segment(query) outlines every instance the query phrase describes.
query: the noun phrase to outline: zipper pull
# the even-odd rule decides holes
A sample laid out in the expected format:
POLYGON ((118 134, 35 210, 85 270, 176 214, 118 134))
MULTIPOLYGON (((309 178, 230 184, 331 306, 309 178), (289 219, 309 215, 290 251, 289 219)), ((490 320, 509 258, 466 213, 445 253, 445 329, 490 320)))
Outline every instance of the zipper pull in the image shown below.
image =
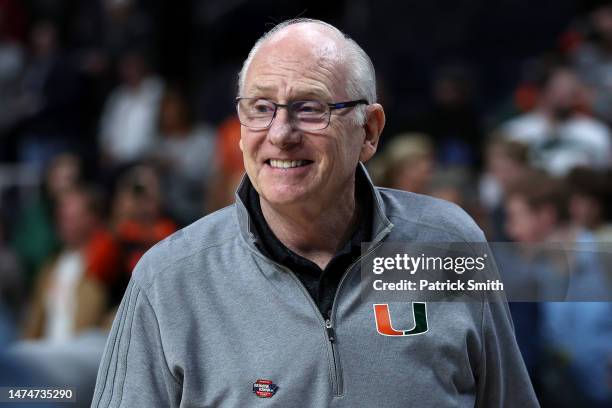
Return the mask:
POLYGON ((325 321, 325 325, 329 341, 333 344, 336 340, 336 336, 330 319, 328 319, 325 321))

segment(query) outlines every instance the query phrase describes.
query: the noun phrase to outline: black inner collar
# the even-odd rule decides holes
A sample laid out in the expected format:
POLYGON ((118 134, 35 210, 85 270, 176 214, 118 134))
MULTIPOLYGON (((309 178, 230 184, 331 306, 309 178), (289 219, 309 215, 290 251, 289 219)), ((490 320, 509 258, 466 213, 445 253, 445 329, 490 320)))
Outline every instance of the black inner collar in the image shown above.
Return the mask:
POLYGON ((263 215, 258 193, 249 182, 245 205, 254 224, 259 249, 274 261, 290 269, 302 282, 317 305, 323 316, 328 317, 339 282, 347 268, 360 257, 361 249, 361 243, 370 241, 372 233, 373 211, 372 205, 373 197, 364 175, 357 171, 356 176, 355 198, 361 207, 361 216, 357 227, 352 236, 334 256, 323 270, 315 263, 299 255, 287 247, 277 238, 268 225, 263 215))

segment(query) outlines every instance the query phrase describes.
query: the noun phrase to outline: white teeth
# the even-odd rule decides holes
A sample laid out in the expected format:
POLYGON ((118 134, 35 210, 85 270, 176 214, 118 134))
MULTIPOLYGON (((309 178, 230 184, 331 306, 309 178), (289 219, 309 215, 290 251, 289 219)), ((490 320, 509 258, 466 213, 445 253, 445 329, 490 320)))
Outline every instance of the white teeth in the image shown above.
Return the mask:
POLYGON ((276 168, 292 168, 302 166, 308 163, 304 160, 288 160, 270 159, 270 163, 271 167, 276 168))

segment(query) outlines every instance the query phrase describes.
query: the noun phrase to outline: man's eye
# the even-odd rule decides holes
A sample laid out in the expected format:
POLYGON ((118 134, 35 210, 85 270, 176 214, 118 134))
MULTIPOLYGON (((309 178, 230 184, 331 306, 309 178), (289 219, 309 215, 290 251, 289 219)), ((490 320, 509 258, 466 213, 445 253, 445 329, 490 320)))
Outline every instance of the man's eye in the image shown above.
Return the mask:
POLYGON ((258 113, 269 113, 274 111, 274 105, 266 102, 256 102, 252 107, 253 111, 257 112, 258 113))
POLYGON ((295 105, 295 110, 297 114, 310 115, 322 115, 325 111, 325 107, 321 103, 315 102, 302 102, 295 105))

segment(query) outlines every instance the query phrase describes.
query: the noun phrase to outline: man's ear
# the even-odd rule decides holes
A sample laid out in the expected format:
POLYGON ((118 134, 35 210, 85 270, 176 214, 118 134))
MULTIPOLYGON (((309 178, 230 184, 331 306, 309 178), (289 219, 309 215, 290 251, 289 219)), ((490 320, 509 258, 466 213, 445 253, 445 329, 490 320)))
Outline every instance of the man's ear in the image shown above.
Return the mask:
POLYGON ((367 106, 366 115, 366 121, 364 125, 365 137, 360 154, 359 160, 362 162, 368 161, 375 153, 377 149, 378 143, 386 121, 384 110, 382 105, 376 103, 367 106))
POLYGON ((243 146, 243 142, 242 135, 239 140, 239 147, 242 152, 244 152, 243 146))

